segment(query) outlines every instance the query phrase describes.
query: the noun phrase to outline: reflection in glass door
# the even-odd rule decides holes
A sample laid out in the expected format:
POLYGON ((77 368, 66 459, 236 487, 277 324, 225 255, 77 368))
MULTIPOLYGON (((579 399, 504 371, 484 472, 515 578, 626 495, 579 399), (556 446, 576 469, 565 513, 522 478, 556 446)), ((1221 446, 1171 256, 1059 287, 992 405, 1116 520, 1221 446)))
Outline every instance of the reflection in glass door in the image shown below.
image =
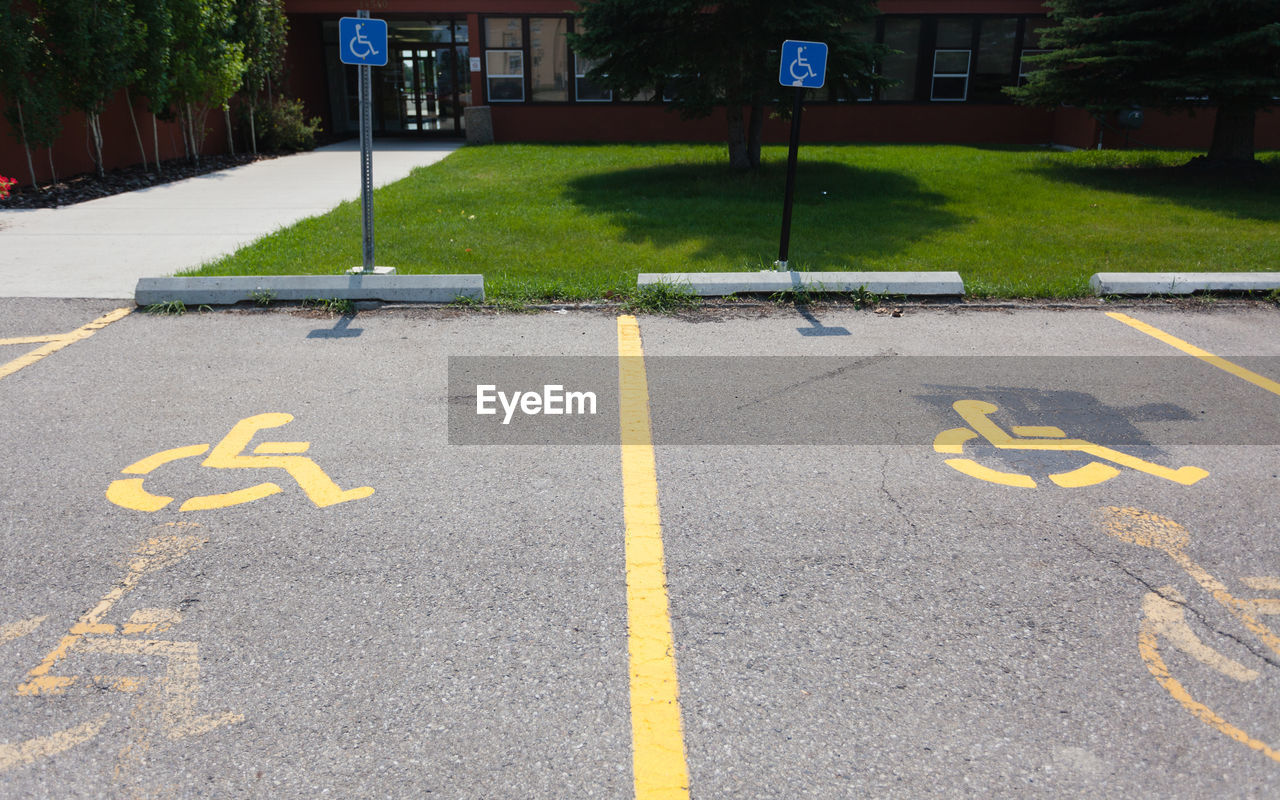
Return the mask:
MULTIPOLYGON (((376 135, 460 136, 463 130, 463 109, 470 104, 471 83, 467 24, 459 19, 437 20, 395 20, 388 23, 389 57, 387 66, 373 69, 374 99, 374 127, 376 135)), ((325 42, 333 132, 357 133, 359 117, 357 67, 342 64, 339 55, 337 19, 324 21, 322 28, 325 42)))
POLYGON ((402 49, 397 52, 397 64, 400 74, 398 106, 400 129, 406 131, 456 131, 461 129, 461 110, 465 100, 458 92, 458 86, 469 86, 469 75, 461 75, 459 66, 467 66, 454 47, 402 49))

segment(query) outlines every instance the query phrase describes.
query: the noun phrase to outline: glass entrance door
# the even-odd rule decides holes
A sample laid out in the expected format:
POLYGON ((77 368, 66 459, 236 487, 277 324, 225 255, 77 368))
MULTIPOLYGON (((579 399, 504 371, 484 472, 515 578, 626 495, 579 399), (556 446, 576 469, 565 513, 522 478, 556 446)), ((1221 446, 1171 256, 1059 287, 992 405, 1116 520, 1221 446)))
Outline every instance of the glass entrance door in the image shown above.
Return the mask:
MULTIPOLYGON (((460 19, 438 20, 393 20, 388 23, 389 57, 386 67, 373 68, 374 103, 373 108, 375 135, 461 136, 463 132, 463 109, 470 104, 471 75, 466 22, 460 19)), ((357 68, 340 63, 336 20, 323 22, 334 133, 357 133, 359 119, 357 68)))
POLYGON ((463 63, 457 47, 446 47, 402 49, 397 52, 400 77, 398 104, 400 129, 407 132, 434 131, 455 132, 461 130, 463 96, 458 90, 459 86, 469 87, 469 75, 462 75, 459 66, 463 63))

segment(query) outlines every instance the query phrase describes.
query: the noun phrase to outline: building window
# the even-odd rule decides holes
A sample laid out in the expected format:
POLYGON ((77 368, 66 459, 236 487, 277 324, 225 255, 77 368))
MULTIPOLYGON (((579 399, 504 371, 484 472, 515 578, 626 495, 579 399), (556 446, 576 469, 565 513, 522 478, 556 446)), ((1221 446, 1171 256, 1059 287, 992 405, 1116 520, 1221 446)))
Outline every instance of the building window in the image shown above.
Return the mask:
POLYGON ((883 20, 883 44, 898 52, 885 56, 879 67, 883 76, 898 83, 880 90, 880 99, 887 101, 910 101, 916 99, 917 67, 920 49, 921 19, 890 17, 883 20))
POLYGON ((568 17, 488 17, 484 19, 487 88, 490 101, 503 102, 567 102, 569 98, 569 56, 566 35, 569 25, 568 17))
POLYGON ((485 62, 488 97, 491 102, 520 102, 524 100, 524 78, 523 27, 521 18, 504 17, 500 18, 488 18, 484 20, 485 62))
POLYGON ((980 20, 978 45, 969 100, 986 103, 1007 103, 1011 101, 1003 92, 1003 87, 1015 85, 1017 81, 1016 72, 1020 29, 1018 17, 988 17, 980 20))
POLYGON ((524 98, 524 75, 522 51, 499 50, 488 50, 486 54, 486 70, 488 78, 488 94, 491 102, 522 102, 524 98))
POLYGON ((963 101, 967 99, 971 56, 971 50, 937 50, 934 54, 931 96, 932 101, 963 101))
POLYGON ((534 17, 529 20, 531 87, 531 97, 532 101, 568 102, 568 49, 566 37, 568 22, 567 18, 542 18, 534 17))
POLYGON ((1029 56, 1042 54, 1049 51, 1041 47, 1041 30, 1049 24, 1047 18, 1041 17, 1032 17, 1025 19, 1018 70, 1018 85, 1024 84, 1027 76, 1035 67, 1027 61, 1029 56))
MULTIPOLYGON (((828 91, 829 97, 824 97, 819 99, 830 99, 836 102, 847 102, 852 100, 859 102, 869 102, 873 100, 873 92, 869 89, 862 93, 855 92, 851 94, 832 84, 828 91)), ((846 28, 846 32, 851 33, 863 42, 872 43, 877 42, 877 23, 873 20, 868 20, 846 28)), ((877 63, 872 69, 878 75, 880 67, 877 63)), ((844 79, 848 79, 848 75, 843 75, 844 79)))
POLYGON ((612 100, 612 91, 604 88, 587 78, 586 74, 596 66, 596 62, 575 55, 575 99, 582 102, 608 102, 612 100))

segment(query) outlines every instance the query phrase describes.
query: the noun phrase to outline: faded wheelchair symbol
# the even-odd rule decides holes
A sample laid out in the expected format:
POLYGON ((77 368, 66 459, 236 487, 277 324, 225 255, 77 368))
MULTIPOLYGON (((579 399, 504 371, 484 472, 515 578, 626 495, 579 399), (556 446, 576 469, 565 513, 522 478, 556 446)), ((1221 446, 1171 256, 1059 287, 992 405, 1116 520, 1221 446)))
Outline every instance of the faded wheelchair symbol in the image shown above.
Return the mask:
MULTIPOLYGON (((136 588, 145 576, 174 565, 208 540, 187 534, 152 538, 136 549, 124 576, 77 621, 16 688, 17 696, 52 698, 67 695, 75 688, 136 694, 140 697, 128 725, 133 737, 120 751, 117 773, 139 760, 157 733, 172 741, 197 735, 244 720, 243 714, 227 712, 200 715, 196 709, 200 670, 198 642, 156 638, 183 620, 181 610, 170 608, 143 608, 134 611, 122 624, 104 622, 116 605, 136 588), (166 664, 163 675, 156 677, 109 674, 66 674, 69 663, 93 656, 160 657, 166 664)), ((113 715, 106 712, 64 729, 16 743, 0 743, 0 772, 62 753, 101 734, 113 715)), ((0 627, 0 644, 33 633, 48 617, 40 616, 0 627)), ((188 523, 171 523, 169 527, 197 527, 188 523)))
MULTIPOLYGON (((243 419, 216 445, 200 444, 169 449, 140 460, 124 468, 122 474, 146 476, 168 463, 209 453, 200 466, 221 469, 280 469, 289 474, 317 507, 324 507, 371 496, 375 490, 367 486, 343 490, 311 459, 301 454, 309 450, 310 442, 289 441, 265 442, 255 448, 252 455, 243 454, 258 430, 283 426, 293 420, 293 416, 285 413, 266 413, 243 419)), ((153 512, 166 508, 175 498, 150 493, 143 487, 145 477, 116 479, 106 490, 106 497, 115 504, 128 509, 153 512)), ((274 482, 264 482, 231 492, 191 497, 180 505, 179 511, 219 509, 250 502, 281 492, 282 488, 274 482)))
MULTIPOLYGON (((1176 678, 1162 655, 1160 645, 1163 641, 1240 686, 1257 682, 1262 673, 1218 651, 1200 639, 1186 619, 1187 599, 1174 585, 1166 585, 1144 595, 1138 639, 1139 652, 1148 670, 1158 683, 1191 714, 1228 737, 1280 763, 1280 747, 1267 743, 1193 697, 1182 681, 1176 678)), ((1104 529, 1109 535, 1126 542, 1165 553, 1202 589, 1210 594, 1237 623, 1276 656, 1280 658, 1280 635, 1262 621, 1262 617, 1280 615, 1280 576, 1242 577, 1239 582, 1251 590, 1274 592, 1274 597, 1244 598, 1234 595, 1225 583, 1211 574, 1185 552, 1191 541, 1190 533, 1175 521, 1138 508, 1109 507, 1105 509, 1104 529)), ((1270 660, 1265 654, 1255 651, 1261 659, 1270 660)))

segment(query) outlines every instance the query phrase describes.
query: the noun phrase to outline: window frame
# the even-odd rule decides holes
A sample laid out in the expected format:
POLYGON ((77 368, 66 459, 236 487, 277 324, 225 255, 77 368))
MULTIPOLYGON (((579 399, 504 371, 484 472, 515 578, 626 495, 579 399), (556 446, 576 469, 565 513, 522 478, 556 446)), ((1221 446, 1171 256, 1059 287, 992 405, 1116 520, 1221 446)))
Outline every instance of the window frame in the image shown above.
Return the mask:
POLYGON ((579 102, 605 102, 596 100, 578 100, 577 95, 576 55, 566 41, 564 49, 565 55, 562 63, 557 65, 567 79, 564 100, 536 100, 533 91, 533 49, 530 23, 532 19, 565 20, 565 33, 574 33, 575 19, 571 14, 557 13, 536 14, 522 13, 480 14, 479 23, 483 56, 482 64, 484 75, 485 99, 486 103, 521 103, 542 106, 564 105, 579 102), (521 44, 518 48, 500 45, 490 46, 487 23, 492 19, 515 19, 520 21, 521 44), (518 75, 490 75, 487 55, 494 52, 519 52, 521 56, 522 74, 518 75), (521 77, 521 99, 494 99, 490 91, 490 77, 514 78, 521 77))
POLYGON ((485 48, 484 55, 485 83, 486 101, 490 103, 521 103, 526 102, 527 94, 525 62, 525 54, 523 50, 509 48, 501 49, 489 49, 485 48), (504 56, 514 54, 520 57, 520 73, 495 73, 489 70, 489 60, 492 55, 504 56), (494 79, 504 80, 519 79, 520 93, 520 98, 494 98, 491 84, 494 79))
POLYGON ((974 59, 972 49, 947 48, 943 49, 934 49, 930 88, 930 102, 967 102, 968 98, 974 59), (964 53, 966 57, 966 71, 962 73, 949 72, 945 73, 938 72, 938 55, 951 53, 964 53), (939 78, 948 79, 964 78, 964 89, 961 97, 937 97, 937 82, 939 78))
POLYGON ((581 84, 586 79, 586 72, 590 70, 590 65, 585 71, 581 68, 584 61, 590 62, 590 59, 584 59, 571 49, 570 50, 573 61, 573 85, 572 102, 597 104, 604 103, 612 103, 614 99, 614 93, 612 89, 604 89, 603 92, 608 96, 603 98, 582 98, 581 93, 581 84))

